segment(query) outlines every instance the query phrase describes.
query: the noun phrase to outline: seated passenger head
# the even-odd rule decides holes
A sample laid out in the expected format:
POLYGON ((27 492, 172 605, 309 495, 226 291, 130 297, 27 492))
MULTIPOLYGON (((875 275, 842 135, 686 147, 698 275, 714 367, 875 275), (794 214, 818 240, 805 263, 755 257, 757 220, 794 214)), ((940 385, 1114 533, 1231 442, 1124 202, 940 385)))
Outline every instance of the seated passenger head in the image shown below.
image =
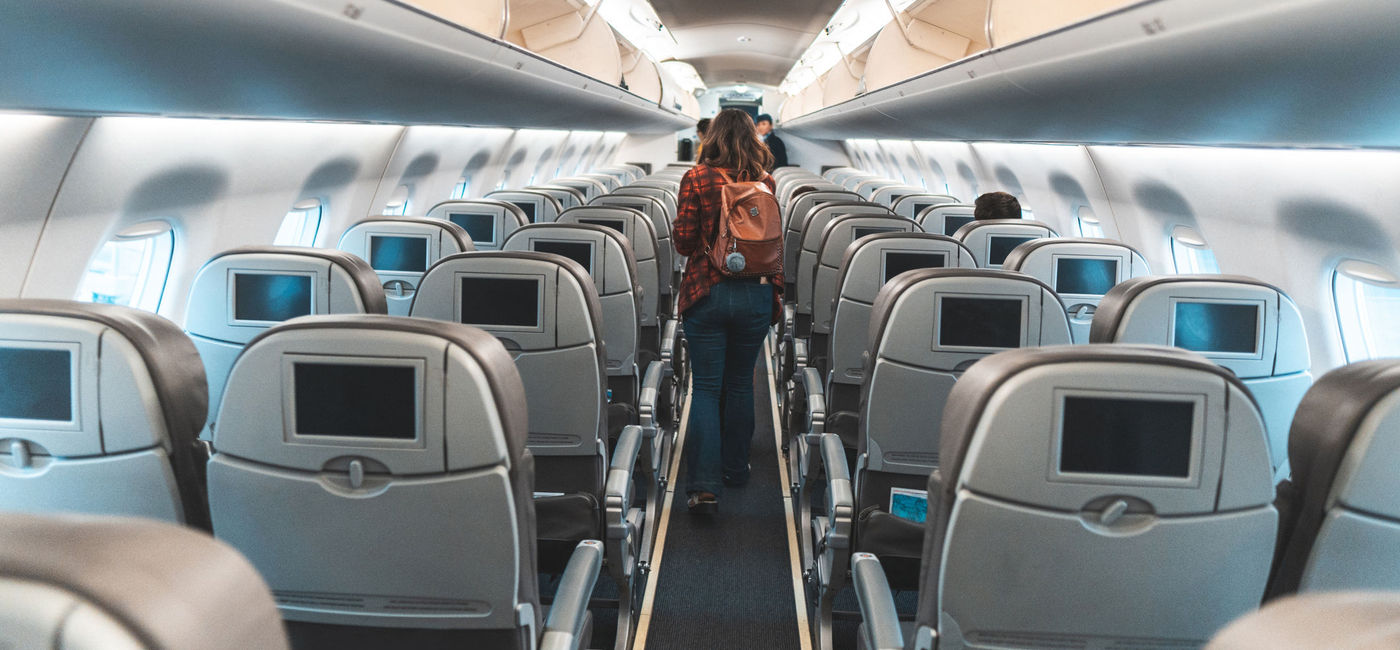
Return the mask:
POLYGON ((773 131, 773 118, 768 114, 759 114, 754 120, 759 135, 765 136, 773 131))
POLYGON ((748 113, 738 109, 722 109, 712 121, 705 137, 699 163, 712 167, 733 171, 738 176, 732 180, 756 180, 762 178, 774 162, 773 154, 759 139, 754 124, 748 113))
POLYGON ((698 135, 703 138, 707 131, 711 123, 711 118, 702 118, 697 123, 695 128, 698 135))
POLYGON ((1018 219, 1022 217, 1022 209, 1017 197, 1005 192, 991 192, 979 196, 975 201, 974 219, 979 220, 1006 219, 1018 219))

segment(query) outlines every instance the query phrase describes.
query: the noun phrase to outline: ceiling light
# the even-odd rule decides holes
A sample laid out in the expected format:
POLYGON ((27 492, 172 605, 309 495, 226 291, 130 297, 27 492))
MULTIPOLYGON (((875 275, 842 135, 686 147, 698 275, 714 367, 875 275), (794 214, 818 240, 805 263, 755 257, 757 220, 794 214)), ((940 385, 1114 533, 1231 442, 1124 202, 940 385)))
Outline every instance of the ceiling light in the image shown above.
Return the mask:
MULTIPOLYGON (((857 50, 889 24, 892 20, 886 0, 844 0, 827 25, 817 36, 794 65, 780 87, 787 94, 794 95, 837 65, 841 58, 857 50), (832 56, 830 51, 834 46, 841 56, 832 56)), ((914 4, 915 0, 889 0, 894 9, 901 12, 914 4)))

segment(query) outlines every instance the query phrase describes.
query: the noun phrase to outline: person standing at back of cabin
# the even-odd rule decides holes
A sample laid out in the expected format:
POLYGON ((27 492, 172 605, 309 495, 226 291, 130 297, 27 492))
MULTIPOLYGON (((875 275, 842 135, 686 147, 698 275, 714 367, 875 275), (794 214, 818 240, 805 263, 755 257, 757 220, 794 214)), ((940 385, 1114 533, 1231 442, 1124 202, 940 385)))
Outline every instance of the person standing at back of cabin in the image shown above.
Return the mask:
MULTIPOLYGON (((767 196, 754 197, 760 201, 773 200, 771 212, 763 213, 774 221, 772 230, 778 233, 776 260, 781 260, 781 226, 774 198, 775 182, 766 170, 772 166, 772 154, 759 139, 750 115, 738 109, 724 109, 712 121, 705 137, 702 158, 682 179, 673 239, 676 251, 688 259, 678 295, 692 371, 691 410, 684 452, 687 476, 688 509, 693 513, 715 514, 723 486, 742 487, 749 479, 749 449, 755 426, 753 374, 759 351, 772 323, 781 314, 782 269, 779 261, 772 274, 736 278, 732 267, 721 270, 714 261, 713 246, 722 223, 731 224, 723 204, 726 184, 763 183, 767 196)), ((750 213, 757 216, 761 211, 755 206, 750 213)))
POLYGON ((766 168, 770 171, 779 167, 790 166, 784 142, 774 132, 773 118, 767 114, 759 114, 755 120, 758 135, 773 155, 773 162, 766 168))

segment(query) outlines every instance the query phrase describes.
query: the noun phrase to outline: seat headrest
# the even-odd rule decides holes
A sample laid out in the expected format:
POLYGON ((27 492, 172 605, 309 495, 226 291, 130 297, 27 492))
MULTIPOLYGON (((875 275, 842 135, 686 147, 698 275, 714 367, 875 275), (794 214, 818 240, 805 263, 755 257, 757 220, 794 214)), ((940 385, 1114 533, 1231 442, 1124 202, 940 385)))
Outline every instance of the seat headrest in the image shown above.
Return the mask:
POLYGON ((1293 528, 1282 532, 1287 545, 1271 591, 1284 594, 1297 588, 1317 534, 1333 499, 1342 500, 1351 508, 1391 518, 1400 518, 1400 509, 1394 497, 1396 457, 1393 452, 1400 447, 1400 430, 1383 426, 1386 415, 1396 410, 1394 396, 1400 389, 1400 359, 1389 358, 1353 363, 1330 371, 1317 380, 1305 394, 1295 414, 1289 434, 1288 450, 1294 486, 1299 490, 1293 528), (1390 486, 1393 490, 1349 490, 1350 485, 1390 486))
POLYGON ((427 214, 427 218, 448 221, 462 228, 472 241, 474 247, 486 247, 499 246, 510 232, 526 224, 531 221, 521 207, 506 200, 486 199, 466 199, 443 201, 432 207, 427 214))
POLYGON ((557 222, 565 224, 578 224, 600 226, 621 233, 631 248, 635 260, 651 259, 657 257, 657 233, 651 218, 642 211, 629 207, 593 203, 587 206, 580 206, 568 209, 559 215, 557 222))
POLYGON ((1273 496, 1271 469, 1261 416, 1248 390, 1236 377, 1198 354, 1164 346, 1118 345, 1070 345, 1014 350, 992 356, 972 366, 952 388, 942 420, 940 447, 941 501, 950 508, 958 490, 964 486, 986 495, 1070 512, 1079 511, 1104 498, 1127 498, 1130 509, 1151 508, 1158 515, 1203 514, 1271 504, 1273 496), (965 465, 980 432, 988 432, 976 446, 977 465, 965 465))
POLYGON ((302 315, 322 313, 386 313, 387 305, 384 291, 374 270, 360 257, 340 250, 277 246, 258 246, 232 249, 216 255, 203 265, 192 284, 186 318, 186 331, 220 340, 246 342, 268 323, 302 315), (250 301, 261 298, 265 303, 239 306, 239 290, 245 291, 250 301), (272 295, 294 299, 298 304, 272 305, 272 295), (285 280, 298 281, 287 275, 304 277, 300 284, 290 285, 285 280), (241 283, 245 279, 268 279, 260 283, 241 283), (293 316, 276 317, 289 310, 293 316))
POLYGON ((1044 238, 1026 242, 1013 249, 1001 266, 1005 270, 1022 272, 1041 279, 1054 286, 1060 295, 1103 295, 1117 283, 1128 279, 1147 275, 1151 272, 1145 259, 1136 249, 1118 241, 1098 238, 1044 238))
POLYGON ((1094 315, 1090 331, 1090 342, 1116 342, 1174 345, 1196 351, 1245 378, 1269 377, 1306 371, 1310 366, 1309 351, 1300 313, 1291 299, 1278 288, 1246 276, 1216 275, 1177 275, 1133 278, 1120 283, 1105 295, 1094 315))
POLYGON ((595 225, 564 223, 530 224, 512 233, 504 246, 505 250, 549 252, 565 255, 579 262, 589 271, 600 296, 615 295, 631 291, 640 305, 640 288, 635 256, 631 244, 625 235, 613 229, 595 225), (586 258, 590 264, 582 264, 586 258))
POLYGON ((922 232, 921 228, 911 219, 889 215, 849 215, 835 218, 825 226, 818 248, 821 264, 834 267, 842 260, 847 249, 854 241, 870 235, 886 233, 911 233, 922 232))
POLYGON ((943 268, 975 268, 975 262, 970 251, 960 242, 948 236, 921 232, 887 232, 856 239, 844 251, 840 265, 841 271, 836 287, 841 297, 873 304, 880 289, 904 269, 935 268, 915 265, 941 262, 943 268), (934 256, 932 259, 919 256, 934 256))
MULTIPOLYGON (((14 349, 16 354, 47 352, 47 357, 29 357, 29 370, 41 365, 51 371, 53 389, 67 392, 71 415, 62 413, 43 414, 40 418, 21 418, 53 421, 52 428, 25 423, 21 437, 42 444, 50 454, 61 456, 84 456, 146 448, 159 443, 162 428, 174 446, 173 460, 179 469, 194 470, 179 464, 194 462, 190 455, 208 415, 208 389, 203 365, 194 344, 177 325, 153 313, 122 306, 47 299, 0 299, 0 348, 14 349), (133 409, 150 424, 143 430, 131 425, 133 409)), ((61 400, 51 391, 42 400, 49 407, 61 400)), ((0 439, 16 430, 0 425, 0 439)), ((38 385, 38 376, 30 376, 26 385, 38 385)))
POLYGON ((1346 648, 1352 650, 1383 650, 1400 646, 1400 594, 1392 592, 1332 592, 1308 594, 1276 600, 1257 611, 1239 619, 1218 633, 1207 646, 1205 650, 1311 650, 1317 648, 1346 648))
POLYGON ((355 223, 347 229, 346 235, 355 230, 378 225, 386 225, 409 228, 419 226, 423 232, 440 232, 441 236, 451 241, 457 248, 459 252, 474 250, 471 239, 463 228, 452 222, 439 219, 425 217, 382 215, 367 218, 355 223))
POLYGON ((1024 274, 980 269, 930 268, 905 272, 886 283, 877 296, 872 311, 867 348, 870 354, 865 376, 871 376, 871 365, 877 358, 953 372, 998 351, 1019 347, 1062 344, 1071 342, 1068 318, 1057 296, 1045 283, 1024 274))
POLYGON ((940 203, 934 203, 914 212, 913 218, 928 232, 954 236, 962 226, 974 220, 975 206, 954 201, 940 203))
POLYGON ((364 458, 366 473, 421 474, 450 472, 517 463, 522 456, 528 431, 523 386, 512 359, 498 340, 482 330, 450 322, 377 315, 305 316, 267 330, 244 348, 231 372, 212 441, 219 452, 251 461, 303 471, 343 471, 352 458, 364 458))
POLYGON ((73 647, 58 640, 99 640, 115 644, 127 638, 148 649, 229 650, 252 648, 275 650, 288 647, 280 618, 269 588, 251 564, 232 548, 196 530, 146 519, 81 516, 40 516, 17 513, 0 514, 0 588, 27 585, 25 602, 7 603, 6 619, 20 624, 23 631, 52 638, 55 647, 73 647), (65 604, 62 618, 17 621, 26 605, 37 608, 65 604))
POLYGON ((992 220, 974 220, 960 227, 953 236, 966 244, 974 253, 983 268, 996 268, 1001 266, 1008 255, 1020 244, 1039 238, 1058 237, 1058 233, 1047 224, 1029 219, 996 219, 992 220))

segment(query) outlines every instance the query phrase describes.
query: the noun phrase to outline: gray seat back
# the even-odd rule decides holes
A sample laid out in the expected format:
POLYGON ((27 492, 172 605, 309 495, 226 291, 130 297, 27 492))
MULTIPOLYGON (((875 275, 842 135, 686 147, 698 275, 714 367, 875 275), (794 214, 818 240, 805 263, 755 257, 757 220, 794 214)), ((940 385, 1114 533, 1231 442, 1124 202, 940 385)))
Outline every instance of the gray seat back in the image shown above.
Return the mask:
POLYGON ((498 337, 513 357, 525 387, 530 429, 529 445, 536 456, 603 456, 606 432, 604 407, 606 359, 602 336, 602 314, 594 284, 583 267, 562 256, 534 252, 504 251, 453 256, 436 264, 424 278, 423 288, 413 306, 412 316, 472 325, 498 337))
POLYGON ((942 645, 1003 644, 1024 647, 1198 647, 1223 625, 1258 606, 1271 563, 1277 522, 1263 423, 1248 390, 1232 374, 1193 353, 1157 346, 1092 345, 1010 351, 975 364, 955 386, 943 417, 939 472, 930 478, 927 535, 915 640, 936 626, 942 645))
POLYGON ((204 451, 197 437, 207 417, 207 390, 203 366, 191 340, 174 324, 154 314, 128 307, 41 299, 0 299, 0 510, 35 512, 68 512, 138 516, 208 528, 208 517, 200 477, 204 451))
POLYGON ((461 226, 443 219, 419 217, 400 217, 380 216, 360 221, 346 230, 339 241, 337 248, 367 260, 376 273, 385 291, 389 315, 407 315, 421 275, 437 260, 453 254, 475 250, 469 235, 461 226))
POLYGON ((49 648, 69 650, 157 650, 172 649, 205 650, 284 649, 288 647, 275 604, 265 582, 243 556, 201 532, 161 522, 125 517, 49 516, 11 513, 0 514, 0 603, 0 628, 8 648, 49 648))
POLYGON ((1289 455, 1292 466, 1292 488, 1279 490, 1290 495, 1280 537, 1280 559, 1270 590, 1272 596, 1298 591, 1358 590, 1400 590, 1400 487, 1395 467, 1400 464, 1400 359, 1369 360, 1340 367, 1320 377, 1303 398, 1293 419, 1289 438, 1289 455))
POLYGON ((839 189, 822 189, 798 195, 788 202, 784 214, 785 229, 797 233, 811 211, 819 206, 831 203, 864 203, 857 194, 839 189))
POLYGON ((799 290, 799 311, 805 306, 808 312, 812 314, 812 333, 817 334, 829 334, 841 264, 844 259, 846 250, 854 241, 867 236, 884 233, 914 233, 922 231, 914 221, 888 215, 852 215, 835 218, 826 225, 816 255, 817 267, 811 278, 812 284, 799 290))
POLYGON ((366 315, 304 317, 273 328, 250 343, 234 367, 222 407, 207 476, 215 535, 243 552, 269 582, 287 621, 355 626, 473 630, 486 634, 537 623, 539 611, 535 557, 532 459, 525 447, 527 427, 523 386, 508 353, 493 336, 472 327, 428 320, 366 315))
POLYGON ((527 223, 546 223, 554 221, 565 208, 549 193, 537 190, 527 189, 514 190, 499 190, 488 193, 486 199, 503 201, 513 204, 523 212, 527 223))
POLYGON ((1288 431, 1296 408, 1312 382, 1308 343, 1300 313, 1294 302, 1278 288, 1249 277, 1221 275, 1184 275, 1135 278, 1121 283, 1104 296, 1091 324, 1090 341, 1097 343, 1145 343, 1176 346, 1192 350, 1229 369, 1249 387, 1263 414, 1275 468, 1280 478, 1287 476, 1288 431))
POLYGON ((636 280, 641 288, 641 311, 640 316, 643 326, 657 326, 658 320, 661 289, 664 283, 669 290, 670 268, 666 268, 664 281, 659 261, 660 244, 650 219, 640 211, 620 206, 590 205, 565 211, 557 222, 561 224, 581 224, 605 227, 623 235, 631 247, 637 273, 636 280))
POLYGON ((923 209, 916 211, 914 217, 927 232, 951 236, 955 236, 961 227, 975 220, 974 214, 975 206, 954 201, 933 203, 929 205, 924 205, 923 209))
MULTIPOLYGON (((778 180, 776 192, 781 207, 786 209, 792 206, 793 201, 802 194, 818 191, 829 191, 846 192, 844 188, 839 185, 818 178, 790 177, 778 180)), ((853 198, 859 196, 852 193, 853 198)))
POLYGON ((463 228, 472 242, 475 250, 498 250, 506 237, 516 229, 530 222, 522 208, 515 204, 503 200, 487 199, 465 199, 441 202, 428 211, 427 217, 447 220, 463 228))
POLYGON ((561 185, 575 189, 584 194, 585 203, 600 195, 605 194, 609 191, 602 181, 596 179, 579 176, 559 178, 550 181, 550 184, 561 185))
POLYGON ((576 176, 579 178, 594 180, 602 184, 605 190, 604 193, 610 192, 621 187, 623 183, 614 175, 602 172, 590 172, 576 176))
POLYGON ((878 175, 867 172, 862 171, 845 176, 839 183, 846 189, 855 192, 860 184, 868 180, 875 179, 879 179, 878 175))
POLYGON ((676 176, 670 178, 654 175, 632 183, 627 187, 646 187, 664 190, 677 197, 679 193, 681 180, 686 172, 679 172, 676 176))
POLYGON ((975 269, 934 268, 911 271, 895 277, 880 290, 872 311, 861 403, 859 448, 866 471, 925 476, 939 465, 940 420, 946 408, 952 404, 948 398, 963 371, 990 356, 1009 349, 1071 343, 1067 319, 1056 295, 1046 284, 1023 274, 975 269))
POLYGON ((610 228, 580 224, 532 224, 516 231, 507 241, 504 250, 545 252, 560 254, 573 259, 588 270, 598 295, 602 311, 602 333, 607 355, 607 374, 611 376, 638 376, 636 361, 641 321, 642 290, 637 280, 638 274, 630 243, 624 235, 610 228))
POLYGON ((1065 304, 1076 343, 1087 343, 1093 315, 1104 295, 1115 285, 1130 278, 1150 275, 1151 271, 1144 257, 1136 249, 1115 240, 1080 238, 1051 238, 1032 240, 1016 247, 1003 263, 1003 270, 1022 272, 1042 280, 1054 288, 1065 304))
POLYGON ((828 223, 839 217, 857 215, 894 216, 887 207, 871 203, 830 203, 809 212, 806 221, 797 233, 795 250, 792 257, 793 264, 785 267, 785 283, 795 286, 794 295, 784 297, 797 301, 797 314, 811 315, 810 288, 813 284, 818 258, 818 250, 828 223))
POLYGON ((902 185, 902 183, 893 179, 882 177, 871 177, 859 181, 851 190, 861 195, 864 200, 873 200, 873 198, 878 191, 884 188, 902 185))
POLYGON ((678 208, 676 194, 668 190, 655 187, 646 187, 633 184, 625 186, 613 191, 609 196, 642 196, 651 198, 661 202, 665 210, 667 220, 673 222, 676 216, 678 208))
MULTIPOLYGON (((957 198, 950 195, 929 193, 922 191, 904 195, 892 202, 891 208, 897 215, 918 220, 920 213, 924 210, 937 205, 959 204, 957 198)), ((937 234, 944 234, 951 235, 951 233, 940 230, 937 234)))
POLYGON ((871 197, 870 201, 893 207, 898 200, 902 199, 906 196, 924 193, 923 188, 912 186, 905 184, 898 184, 881 187, 876 190, 871 197))
POLYGON ((186 314, 185 331, 193 342, 203 362, 208 383, 210 421, 212 425, 228 374, 242 348, 257 335, 280 322, 302 316, 318 314, 385 314, 387 309, 384 291, 374 270, 361 258, 338 250, 268 246, 235 249, 219 254, 204 264, 192 283, 186 314))
POLYGON ((994 269, 1001 267, 1006 257, 1019 245, 1035 239, 1058 237, 1057 233, 1046 224, 1028 219, 1002 219, 998 220, 976 220, 961 227, 953 236, 963 242, 973 252, 981 268, 994 269))
POLYGON ((562 209, 566 209, 586 204, 586 201, 583 192, 570 187, 560 185, 548 184, 541 184, 528 186, 523 189, 539 191, 549 195, 557 201, 562 209))
POLYGON ((883 286, 903 272, 920 268, 976 268, 971 253, 961 243, 942 235, 912 232, 876 234, 859 239, 846 248, 835 285, 839 291, 830 325, 829 366, 831 370, 830 382, 856 385, 863 384, 865 359, 872 311, 878 294, 883 286))
POLYGON ((615 193, 627 188, 622 188, 614 193, 598 197, 589 205, 622 207, 640 211, 650 220, 656 240, 656 254, 659 268, 665 271, 660 286, 661 295, 670 296, 673 292, 673 274, 683 267, 676 258, 671 238, 671 227, 672 219, 664 203, 655 197, 615 193))

